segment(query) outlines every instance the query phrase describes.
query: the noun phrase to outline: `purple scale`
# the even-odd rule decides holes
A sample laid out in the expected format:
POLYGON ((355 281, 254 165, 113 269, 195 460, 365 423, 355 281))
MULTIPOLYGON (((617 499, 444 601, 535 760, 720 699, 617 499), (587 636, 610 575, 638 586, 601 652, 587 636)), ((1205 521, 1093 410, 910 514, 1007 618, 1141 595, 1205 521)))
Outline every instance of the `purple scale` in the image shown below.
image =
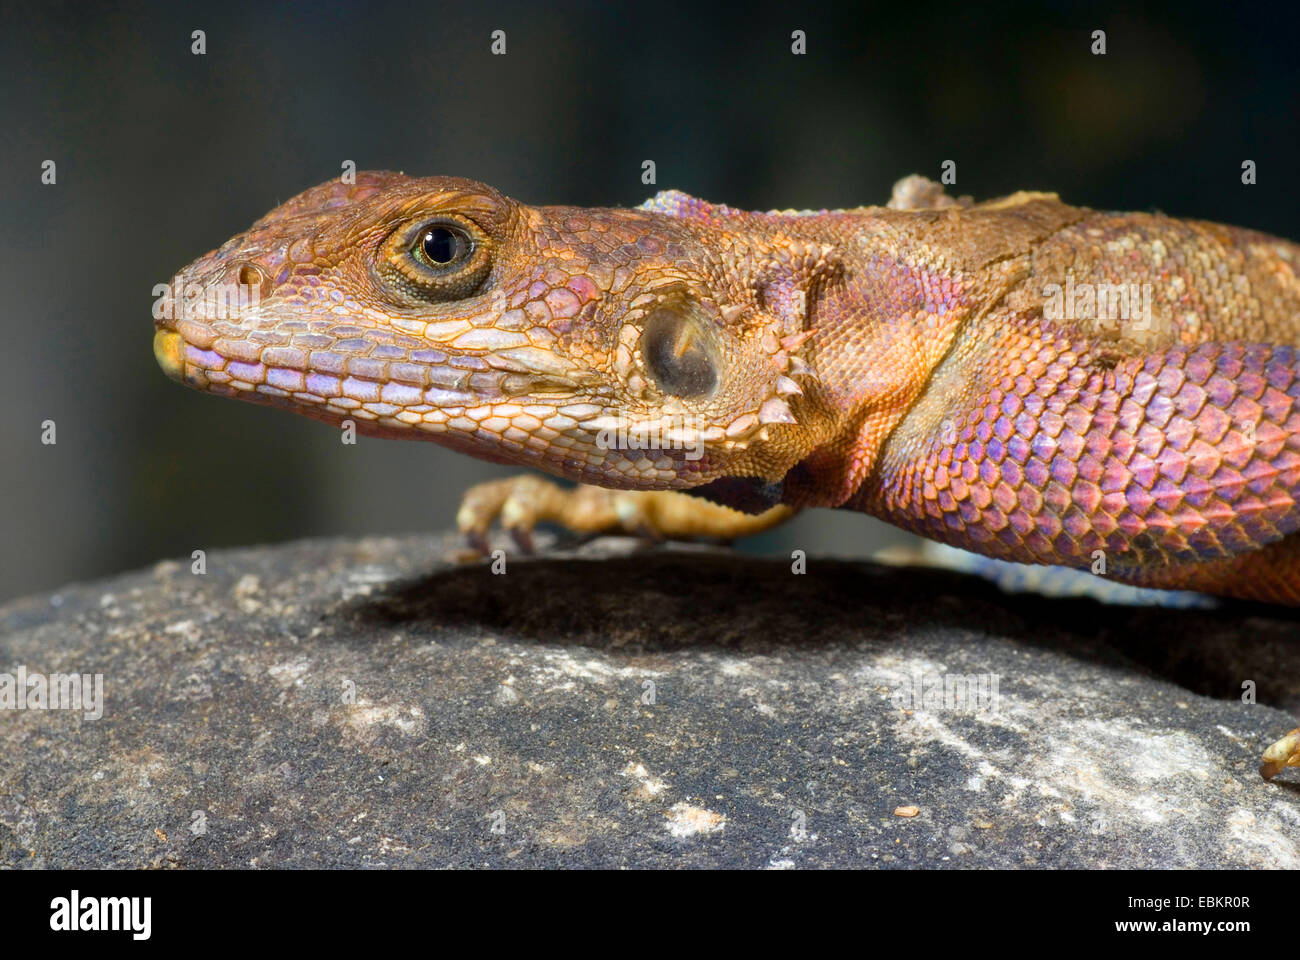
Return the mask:
POLYGON ((1100 499, 1099 511, 1096 507, 1090 510, 1090 514, 1101 514, 1107 517, 1116 517, 1125 512, 1127 507, 1123 490, 1103 494, 1100 499))
POLYGON ((1195 429, 1192 423, 1182 418, 1174 418, 1162 432, 1149 425, 1144 425, 1139 432, 1140 448, 1150 456, 1155 456, 1163 450, 1170 449, 1181 452, 1186 451, 1195 438, 1195 429))
POLYGON ((1116 519, 1116 529, 1126 538, 1130 540, 1140 534, 1150 532, 1149 524, 1141 517, 1127 510, 1123 510, 1116 519))
POLYGON ((1246 480, 1239 472, 1230 470, 1222 470, 1216 478, 1216 491, 1219 498, 1228 503, 1234 503, 1245 493, 1247 486, 1246 480))
POLYGON ((208 370, 221 370, 226 363, 226 358, 214 351, 202 349, 186 344, 186 361, 208 370))
MULTIPOLYGON (((1108 494, 1121 492, 1127 488, 1132 481, 1132 474, 1125 465, 1110 457, 1100 471, 1100 477, 1086 477, 1097 483, 1102 491, 1108 494)), ((1089 457, 1089 463, 1096 463, 1089 457)))
MULTIPOLYGON (((1240 475, 1246 479, 1252 492, 1262 495, 1272 489, 1276 484, 1279 472, 1273 464, 1257 459, 1249 463, 1240 471, 1240 475)), ((1209 482, 1213 483, 1225 472, 1220 468, 1209 482)), ((235 364, 229 365, 232 369, 235 364)))
POLYGON ((226 370, 233 378, 252 383, 261 383, 266 373, 266 367, 260 363, 249 363, 238 361, 232 361, 226 365, 226 370))
POLYGON ((1159 385, 1157 380, 1147 372, 1142 372, 1135 379, 1130 395, 1131 399, 1141 405, 1145 405, 1155 393, 1159 385))
POLYGON ((267 371, 266 384, 290 392, 302 391, 305 383, 304 374, 300 371, 272 367, 267 371))
POLYGON ((341 395, 341 384, 339 378, 320 373, 314 372, 306 375, 306 391, 322 397, 335 397, 341 395))
POLYGON ((1296 374, 1294 352, 1284 348, 1278 348, 1280 354, 1284 351, 1286 359, 1278 358, 1269 363, 1264 372, 1265 377, 1270 385, 1280 390, 1290 392, 1295 388, 1296 374))
MULTIPOLYGON (((1172 399, 1161 395, 1155 397, 1145 408, 1145 417, 1148 422, 1163 429, 1175 413, 1175 407, 1172 399)), ((1139 422, 1142 415, 1142 408, 1140 408, 1137 415, 1139 422)), ((1125 428, 1130 430, 1134 429, 1137 421, 1133 425, 1125 428)))
POLYGON ((407 383, 416 384, 422 386, 428 382, 428 372, 427 367, 421 364, 402 362, 390 362, 389 367, 389 377, 407 383))
POLYGON ((1294 401, 1287 394, 1273 387, 1269 387, 1258 397, 1258 401, 1267 417, 1274 422, 1281 423, 1285 421, 1294 401))
POLYGON ((1008 531, 1004 531, 1003 541, 1013 547, 1017 545, 1017 540, 1027 537, 1034 529, 1034 521, 1025 511, 1017 509, 1008 512, 1008 531), (1005 536, 1006 532, 1015 536, 1005 536))
POLYGON ((1221 409, 1214 407, 1206 407, 1196 422, 1197 433, 1202 439, 1215 446, 1222 439, 1233 425, 1231 417, 1221 409))
POLYGON ((1151 490, 1152 496, 1158 510, 1165 514, 1173 513, 1183 501, 1183 488, 1161 477, 1151 490))
POLYGON ((1091 521, 1082 511, 1072 506, 1061 521, 1061 533, 1074 541, 1083 536, 1091 530, 1091 521))
POLYGON ((1155 497, 1142 488, 1135 486, 1130 486, 1125 492, 1126 501, 1131 511, 1137 516, 1144 517, 1148 514, 1155 503, 1155 497))
POLYGON ((413 406, 422 402, 424 398, 424 392, 421 388, 396 382, 388 382, 381 388, 380 397, 385 403, 394 404, 400 407, 413 406))
POLYGON ((1023 482, 1023 472, 1021 466, 1013 459, 1009 458, 1002 463, 1001 468, 1001 475, 1003 482, 1013 488, 1018 488, 1023 482))
POLYGON ((1034 458, 1029 460, 1024 469, 1025 477, 1033 488, 1041 490, 1046 484, 1050 476, 1050 472, 1045 459, 1034 458))
POLYGON ((995 505, 990 507, 983 512, 981 526, 992 535, 989 539, 995 539, 1000 532, 1006 529, 1008 521, 1004 512, 995 505))
POLYGON ((1031 450, 1034 456, 1045 462, 1049 462, 1055 458, 1058 450, 1058 444, 1054 438, 1044 433, 1036 433, 1031 440, 1031 450))
POLYGON ((431 386, 454 389, 460 389, 468 377, 467 373, 445 366, 427 368, 427 375, 431 386))
POLYGON ((338 351, 346 353, 365 354, 369 352, 374 346, 371 342, 363 338, 352 338, 350 339, 338 340, 332 345, 332 349, 338 351))
POLYGON ((340 355, 327 351, 318 351, 310 353, 309 364, 314 370, 326 373, 344 374, 346 366, 346 359, 340 355))
POLYGON ((1073 484, 1078 475, 1078 469, 1073 461, 1059 457, 1052 459, 1050 470, 1052 478, 1067 487, 1073 484))
POLYGON ((373 380, 380 381, 387 379, 387 362, 361 357, 349 358, 347 371, 353 375, 373 380))
POLYGON ((479 398, 472 393, 447 390, 436 388, 429 388, 422 393, 424 401, 438 408, 474 406, 480 402, 479 398))
POLYGON ((1001 475, 996 464, 989 460, 985 460, 980 464, 978 476, 984 486, 983 491, 980 495, 981 498, 989 496, 988 490, 999 482, 1001 475))
POLYGON ((1187 358, 1184 364, 1184 370, 1188 379, 1195 383, 1204 384, 1214 370, 1214 360, 1201 351, 1187 358))
MULTIPOLYGON (((1062 515, 1070 506, 1070 492, 1054 479, 1043 489, 1043 504, 1048 507, 1039 514, 1045 518, 1052 518, 1052 523, 1061 523, 1056 518, 1062 515)), ((1045 519, 1040 521, 1046 525, 1049 521, 1045 519)))
POLYGON ((377 402, 379 398, 379 385, 373 381, 358 379, 354 377, 348 377, 342 381, 342 390, 344 395, 363 402, 377 402))
POLYGON ((1080 435, 1071 430, 1063 430, 1057 440, 1057 448, 1061 455, 1073 461, 1079 459, 1084 452, 1085 446, 1083 439, 1080 435))
POLYGON ((1172 365, 1166 365, 1160 370, 1157 381, 1161 392, 1170 395, 1175 395, 1181 390, 1186 380, 1184 373, 1179 367, 1172 365))
POLYGON ((1215 375, 1206 383, 1204 389, 1211 403, 1215 406, 1223 408, 1228 406, 1235 398, 1239 389, 1238 385, 1224 377, 1215 375))
POLYGON ((1055 536, 1052 541, 1053 550, 1059 557, 1071 559, 1082 555, 1082 551, 1072 535, 1065 531, 1063 531, 1055 536))

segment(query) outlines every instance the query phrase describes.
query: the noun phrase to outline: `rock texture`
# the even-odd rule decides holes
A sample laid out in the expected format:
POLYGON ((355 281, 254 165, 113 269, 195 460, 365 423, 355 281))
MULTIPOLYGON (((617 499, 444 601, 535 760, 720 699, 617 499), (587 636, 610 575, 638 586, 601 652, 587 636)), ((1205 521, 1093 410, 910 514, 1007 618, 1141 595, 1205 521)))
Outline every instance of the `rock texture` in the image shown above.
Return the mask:
POLYGON ((210 554, 204 575, 176 562, 0 607, 0 672, 103 674, 104 716, 96 720, 71 711, 0 711, 0 865, 45 867, 584 866, 653 867, 1300 867, 1300 779, 1293 770, 1269 785, 1256 774, 1261 749, 1289 729, 1300 700, 1297 617, 1285 611, 1236 606, 1211 611, 1110 608, 1088 601, 1010 597, 967 575, 812 559, 802 576, 787 563, 697 547, 639 551, 623 540, 602 540, 529 559, 508 557, 505 574, 444 563, 449 538, 305 542, 210 554), (996 700, 907 701, 917 679, 970 674, 996 700), (1260 706, 1241 702, 1244 681, 1254 681, 1260 706))

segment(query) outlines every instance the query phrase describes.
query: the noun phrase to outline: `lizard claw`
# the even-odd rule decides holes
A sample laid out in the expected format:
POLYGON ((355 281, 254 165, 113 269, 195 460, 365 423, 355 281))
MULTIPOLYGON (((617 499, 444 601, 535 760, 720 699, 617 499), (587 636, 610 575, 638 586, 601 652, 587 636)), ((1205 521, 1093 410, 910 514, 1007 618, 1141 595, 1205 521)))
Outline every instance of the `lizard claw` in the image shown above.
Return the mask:
POLYGON ((792 516, 794 509, 780 505, 762 514, 749 515, 676 491, 622 491, 584 485, 568 489, 537 476, 525 475, 477 484, 466 491, 457 514, 457 525, 472 552, 466 559, 481 559, 490 552, 488 533, 495 522, 508 533, 521 552, 534 553, 533 532, 538 523, 552 523, 579 534, 624 533, 638 536, 650 543, 699 537, 730 539, 763 531, 792 516))
POLYGON ((528 555, 535 554, 535 543, 531 527, 514 526, 505 528, 512 540, 521 553, 528 555))
POLYGON ((1279 775, 1286 766, 1295 766, 1300 767, 1300 728, 1296 728, 1268 748, 1263 755, 1260 772, 1265 780, 1270 780, 1279 775))
POLYGON ((461 549, 453 552, 452 559, 458 563, 472 563, 481 560, 490 553, 490 545, 487 537, 484 533, 474 530, 462 531, 463 545, 461 549))

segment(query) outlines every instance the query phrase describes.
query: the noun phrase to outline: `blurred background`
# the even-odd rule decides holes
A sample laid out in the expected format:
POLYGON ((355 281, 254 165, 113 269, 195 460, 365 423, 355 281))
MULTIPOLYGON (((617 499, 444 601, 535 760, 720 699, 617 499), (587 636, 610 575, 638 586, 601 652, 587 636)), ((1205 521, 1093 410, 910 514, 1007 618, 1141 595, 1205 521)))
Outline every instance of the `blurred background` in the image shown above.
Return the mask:
MULTIPOLYGON (((0 600, 211 548, 311 536, 444 530, 451 525, 461 489, 479 479, 511 473, 425 444, 365 439, 344 447, 333 428, 270 409, 202 395, 169 382, 152 360, 152 287, 295 193, 340 173, 341 165, 478 178, 525 202, 629 206, 668 186, 744 208, 848 206, 884 202, 895 179, 916 171, 936 178, 943 160, 957 162, 957 192, 983 199, 1023 188, 1055 190, 1072 203, 1110 209, 1151 209, 1233 223, 1300 239, 1300 93, 1296 64, 1297 10, 1186 3, 1115 10, 1080 4, 1011 6, 833 3, 779 5, 428 3, 6 6, 0 50, 0 172, 4 195, 0 232, 0 451, 0 600), (1241 162, 1257 161, 1258 185, 1241 185, 1241 162), (505 30, 507 55, 490 54, 491 31, 505 30), (640 183, 641 163, 656 161, 658 185, 640 183), (807 54, 791 54, 791 31, 806 31, 807 54), (206 31, 206 55, 191 54, 192 30, 206 31), (57 162, 57 184, 41 184, 43 161, 57 162), (1090 53, 1095 29, 1106 31, 1106 55, 1090 53), (57 444, 41 444, 44 420, 57 423, 57 444)), ((746 547, 863 555, 905 536, 864 516, 816 511, 746 547)))

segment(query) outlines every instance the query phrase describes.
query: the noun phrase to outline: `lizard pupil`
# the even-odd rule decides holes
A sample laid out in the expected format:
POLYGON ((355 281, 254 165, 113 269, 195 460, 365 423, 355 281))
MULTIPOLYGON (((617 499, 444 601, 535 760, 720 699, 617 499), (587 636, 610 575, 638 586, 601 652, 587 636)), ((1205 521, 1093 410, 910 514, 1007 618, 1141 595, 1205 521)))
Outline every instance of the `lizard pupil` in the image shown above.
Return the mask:
POLYGON ((442 226, 428 228, 423 234, 421 244, 422 252, 429 262, 436 266, 446 266, 463 258, 468 248, 468 243, 465 237, 452 229, 442 226))

